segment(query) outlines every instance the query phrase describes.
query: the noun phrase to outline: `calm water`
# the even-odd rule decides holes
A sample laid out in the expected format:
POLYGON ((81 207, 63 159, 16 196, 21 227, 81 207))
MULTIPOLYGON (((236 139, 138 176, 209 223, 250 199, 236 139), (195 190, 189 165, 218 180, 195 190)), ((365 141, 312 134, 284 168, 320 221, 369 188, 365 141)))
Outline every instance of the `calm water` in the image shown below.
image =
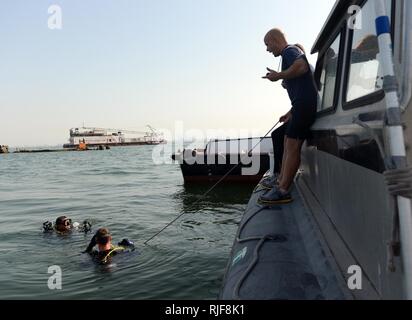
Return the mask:
POLYGON ((40 154, 16 154, 0 155, 0 299, 217 299, 224 271, 237 228, 251 192, 249 187, 221 186, 200 203, 192 206, 209 187, 185 187, 178 165, 153 165, 151 145, 142 147, 118 148, 106 151, 75 152, 40 154), (46 235, 41 232, 42 223, 48 220, 53 221, 59 215, 66 215, 79 223, 88 218, 92 223, 95 229, 104 226, 109 228, 116 243, 123 238, 129 238, 137 242, 138 252, 116 257, 110 267, 99 266, 93 263, 88 255, 81 254, 87 245, 92 235, 74 233, 68 236, 46 235), (59 265, 63 273, 63 290, 51 291, 47 288, 48 266, 59 265), (184 216, 152 242, 149 246, 143 246, 144 242, 179 214, 185 212, 184 216))

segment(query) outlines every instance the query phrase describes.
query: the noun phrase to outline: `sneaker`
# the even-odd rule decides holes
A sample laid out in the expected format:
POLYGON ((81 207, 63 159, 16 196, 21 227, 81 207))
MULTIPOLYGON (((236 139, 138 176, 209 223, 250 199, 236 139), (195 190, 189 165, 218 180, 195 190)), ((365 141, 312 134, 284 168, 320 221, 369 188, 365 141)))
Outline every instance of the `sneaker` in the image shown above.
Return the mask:
POLYGON ((271 176, 266 179, 262 180, 260 184, 264 189, 266 189, 270 190, 279 185, 278 178, 278 176, 276 175, 272 176, 271 176))
POLYGON ((268 192, 264 195, 260 197, 258 201, 260 204, 269 205, 275 205, 288 204, 292 202, 293 202, 293 198, 291 197, 290 193, 284 193, 279 190, 275 188, 272 189, 272 190, 268 192))

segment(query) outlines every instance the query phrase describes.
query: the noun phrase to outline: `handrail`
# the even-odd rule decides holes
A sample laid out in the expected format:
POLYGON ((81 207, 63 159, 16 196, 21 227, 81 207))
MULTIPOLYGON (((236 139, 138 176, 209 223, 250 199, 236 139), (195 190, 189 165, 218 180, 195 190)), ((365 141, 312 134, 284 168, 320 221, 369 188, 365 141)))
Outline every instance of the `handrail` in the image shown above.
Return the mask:
MULTIPOLYGON (((407 164, 404 132, 401 119, 401 113, 400 102, 398 98, 398 85, 395 75, 394 67, 390 21, 386 11, 384 0, 375 0, 376 20, 376 34, 378 38, 380 57, 383 72, 385 97, 387 134, 389 142, 390 152, 390 159, 393 169, 403 169, 407 168, 407 164)), ((398 207, 403 267, 405 276, 404 287, 406 299, 412 300, 412 207, 411 200, 398 195, 397 200, 398 207)))
POLYGON ((253 143, 253 140, 259 140, 272 139, 269 137, 249 137, 251 138, 247 138, 229 139, 223 139, 209 140, 209 142, 207 143, 205 148, 206 154, 209 154, 209 150, 208 149, 211 143, 216 143, 218 144, 220 142, 229 142, 238 141, 239 143, 239 149, 240 147, 240 141, 249 140, 251 140, 253 143))

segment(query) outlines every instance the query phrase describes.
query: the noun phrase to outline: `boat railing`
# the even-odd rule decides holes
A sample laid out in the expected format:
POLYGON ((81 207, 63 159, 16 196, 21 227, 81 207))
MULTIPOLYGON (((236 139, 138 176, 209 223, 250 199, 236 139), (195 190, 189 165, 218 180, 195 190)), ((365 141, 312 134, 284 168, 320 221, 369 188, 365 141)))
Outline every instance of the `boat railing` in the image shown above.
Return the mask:
POLYGON ((263 137, 252 137, 250 138, 229 139, 215 140, 210 140, 207 144, 204 150, 206 155, 223 153, 228 154, 246 154, 261 141, 258 147, 257 146, 253 153, 263 154, 267 154, 273 152, 272 139, 269 137, 261 138, 263 137), (225 143, 223 152, 220 152, 219 145, 225 143), (214 148, 211 147, 215 144, 214 148), (241 143, 247 141, 247 143, 241 143))

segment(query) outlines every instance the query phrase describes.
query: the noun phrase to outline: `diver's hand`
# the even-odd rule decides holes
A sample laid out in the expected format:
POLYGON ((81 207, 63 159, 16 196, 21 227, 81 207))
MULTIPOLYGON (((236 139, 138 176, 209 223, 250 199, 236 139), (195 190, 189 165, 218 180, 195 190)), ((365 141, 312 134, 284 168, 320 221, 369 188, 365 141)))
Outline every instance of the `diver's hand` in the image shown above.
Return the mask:
POLYGON ((278 81, 282 79, 282 77, 281 73, 275 71, 269 68, 267 68, 268 74, 267 72, 266 76, 262 77, 263 79, 267 79, 272 82, 274 82, 278 81))
POLYGON ((88 233, 92 231, 92 225, 89 221, 85 220, 80 228, 81 231, 87 234, 88 233))
POLYGON ((43 231, 45 232, 49 232, 53 231, 53 223, 48 221, 47 221, 43 223, 43 231))

